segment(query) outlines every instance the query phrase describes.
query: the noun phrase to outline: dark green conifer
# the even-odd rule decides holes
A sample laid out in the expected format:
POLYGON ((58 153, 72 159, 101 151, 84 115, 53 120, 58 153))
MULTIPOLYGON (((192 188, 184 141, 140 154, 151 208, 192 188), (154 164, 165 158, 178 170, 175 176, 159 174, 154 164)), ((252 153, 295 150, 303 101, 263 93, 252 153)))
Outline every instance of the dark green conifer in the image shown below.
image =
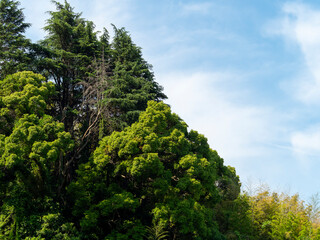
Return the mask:
POLYGON ((154 75, 152 71, 152 66, 145 61, 142 56, 141 48, 135 45, 127 31, 123 28, 118 29, 114 26, 115 35, 112 44, 112 58, 113 74, 111 82, 111 87, 106 90, 106 97, 105 102, 108 106, 111 114, 109 121, 118 123, 113 125, 117 128, 112 130, 120 130, 138 120, 139 114, 140 112, 145 110, 147 106, 147 102, 150 100, 160 101, 167 98, 163 92, 163 88, 154 80, 154 75))
POLYGON ((30 24, 24 22, 24 15, 21 9, 19 9, 19 2, 11 0, 1 0, 0 3, 0 79, 3 79, 6 75, 15 73, 15 72, 28 69, 30 61, 27 54, 27 49, 30 44, 29 40, 27 40, 23 34, 30 24))
POLYGON ((58 117, 65 125, 65 129, 73 133, 75 125, 81 116, 79 114, 82 98, 82 85, 78 83, 86 80, 90 71, 89 67, 95 56, 97 51, 97 41, 96 32, 94 32, 94 24, 81 18, 81 14, 73 12, 73 9, 66 0, 64 4, 54 1, 57 10, 50 12, 51 18, 47 20, 47 24, 44 29, 49 33, 46 38, 41 44, 48 49, 50 53, 48 57, 44 59, 47 70, 56 83, 56 89, 58 94, 57 101, 57 112, 58 117))

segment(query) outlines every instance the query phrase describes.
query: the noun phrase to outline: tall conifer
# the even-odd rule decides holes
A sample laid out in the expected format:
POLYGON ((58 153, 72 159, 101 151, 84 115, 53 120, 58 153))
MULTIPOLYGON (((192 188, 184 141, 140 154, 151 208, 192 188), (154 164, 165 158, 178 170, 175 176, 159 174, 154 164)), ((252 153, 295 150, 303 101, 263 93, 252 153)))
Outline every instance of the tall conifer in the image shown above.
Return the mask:
POLYGON ((12 74, 20 70, 24 70, 28 68, 28 64, 30 60, 27 55, 27 49, 30 43, 23 34, 30 24, 24 22, 24 15, 21 9, 19 9, 19 2, 11 0, 1 0, 0 3, 0 78, 4 78, 7 74, 12 74))
POLYGON ((56 84, 58 95, 57 103, 58 117, 65 125, 66 130, 72 133, 76 124, 77 124, 82 97, 82 86, 79 82, 86 80, 90 72, 89 66, 93 60, 97 50, 97 38, 94 29, 94 24, 82 18, 80 13, 75 13, 70 5, 66 0, 64 4, 54 1, 57 10, 50 12, 51 17, 47 20, 47 24, 44 29, 49 33, 46 38, 41 44, 47 48, 51 54, 45 60, 47 69, 56 84))
POLYGON ((163 89, 154 79, 154 75, 152 71, 152 66, 146 62, 142 56, 141 48, 135 45, 127 31, 123 28, 118 29, 113 25, 115 35, 112 44, 112 61, 113 67, 112 86, 106 90, 106 96, 105 103, 109 106, 111 113, 111 119, 108 121, 113 121, 117 122, 117 129, 113 130, 120 130, 138 120, 139 114, 140 112, 145 110, 147 106, 147 102, 150 100, 160 101, 168 97, 163 93, 163 89))

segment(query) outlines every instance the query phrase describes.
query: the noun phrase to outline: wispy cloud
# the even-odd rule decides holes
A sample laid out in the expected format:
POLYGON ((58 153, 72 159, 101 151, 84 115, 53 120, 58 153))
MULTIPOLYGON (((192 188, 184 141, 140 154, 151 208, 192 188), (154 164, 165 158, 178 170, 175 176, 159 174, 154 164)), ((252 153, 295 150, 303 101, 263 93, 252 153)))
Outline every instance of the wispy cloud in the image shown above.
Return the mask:
POLYGON ((270 109, 263 107, 257 107, 253 105, 245 105, 237 104, 241 98, 241 89, 234 93, 232 89, 225 89, 224 83, 232 81, 237 78, 236 74, 216 72, 210 72, 180 73, 182 72, 163 75, 158 77, 159 81, 164 85, 165 90, 169 97, 169 104, 171 104, 174 111, 178 110, 177 112, 186 122, 190 124, 190 128, 195 129, 202 133, 207 137, 212 148, 218 150, 219 153, 230 162, 249 157, 258 157, 266 150, 267 146, 276 138, 277 130, 274 117, 275 113, 270 109))
POLYGON ((213 6, 211 2, 200 2, 196 3, 192 3, 182 4, 182 13, 185 14, 208 14, 213 6))
MULTIPOLYGON (((268 26, 268 32, 284 38, 287 47, 291 50, 300 51, 302 59, 301 58, 302 65, 297 69, 293 69, 295 76, 287 81, 284 85, 287 91, 292 94, 297 99, 301 101, 303 107, 306 109, 311 106, 320 104, 320 10, 306 4, 295 2, 286 2, 282 8, 282 17, 272 21, 268 26)), ((294 158, 299 160, 302 167, 307 168, 316 164, 320 156, 320 123, 314 122, 311 124, 306 123, 292 131, 289 138, 290 149, 294 158)), ((300 115, 309 114, 307 110, 300 110, 300 115)))
MULTIPOLYGON (((272 21, 268 28, 269 33, 281 35, 289 45, 295 45, 299 47, 304 58, 304 64, 305 62, 304 70, 300 70, 299 77, 292 85, 291 88, 298 99, 307 104, 320 104, 320 10, 315 9, 305 4, 292 2, 289 2, 284 4, 282 9, 283 15, 282 17, 274 21, 272 21)), ((300 69, 304 69, 302 65, 300 69)))
POLYGON ((314 159, 320 157, 320 125, 317 125, 310 127, 307 129, 302 131, 294 132, 291 137, 291 143, 293 147, 294 152, 298 159, 300 159, 304 162, 308 161, 309 162, 314 159))

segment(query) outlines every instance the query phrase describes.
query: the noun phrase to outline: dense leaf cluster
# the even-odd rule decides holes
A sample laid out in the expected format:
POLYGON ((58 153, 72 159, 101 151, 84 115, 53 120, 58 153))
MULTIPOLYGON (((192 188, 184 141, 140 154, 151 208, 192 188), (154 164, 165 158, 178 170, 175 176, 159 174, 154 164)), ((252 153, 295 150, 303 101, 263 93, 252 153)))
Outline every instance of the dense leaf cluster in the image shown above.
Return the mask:
POLYGON ((251 229, 250 239, 271 239, 269 240, 278 239, 320 239, 319 204, 320 199, 319 196, 313 199, 315 200, 307 204, 300 200, 298 194, 291 196, 284 193, 279 194, 274 192, 272 193, 267 189, 258 191, 258 193, 252 196, 246 196, 247 200, 246 200, 249 205, 248 211, 244 214, 251 220, 249 225, 251 229))
POLYGON ((115 132, 101 141, 99 146, 94 153, 92 160, 81 166, 78 171, 79 178, 68 187, 74 198, 74 208, 73 212, 80 220, 80 225, 83 232, 93 233, 97 240, 107 235, 111 239, 140 239, 145 226, 150 224, 150 222, 170 228, 170 239, 223 239, 214 218, 214 206, 226 198, 224 190, 216 185, 222 184, 230 192, 232 184, 238 187, 234 196, 238 196, 239 190, 238 180, 231 169, 223 165, 223 161, 216 152, 210 149, 205 138, 201 135, 194 131, 188 132, 186 124, 176 115, 171 113, 170 108, 162 103, 150 102, 147 110, 140 115, 139 121, 121 132, 115 132))

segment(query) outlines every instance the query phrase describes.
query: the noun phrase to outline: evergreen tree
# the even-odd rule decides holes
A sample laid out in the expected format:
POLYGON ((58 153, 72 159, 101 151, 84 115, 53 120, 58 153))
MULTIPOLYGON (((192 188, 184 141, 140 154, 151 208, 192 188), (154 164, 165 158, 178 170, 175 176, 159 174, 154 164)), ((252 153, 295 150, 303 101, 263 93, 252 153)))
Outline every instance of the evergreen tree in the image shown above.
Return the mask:
POLYGON ((0 3, 0 79, 2 79, 7 75, 14 73, 20 70, 25 70, 29 68, 30 60, 27 53, 27 50, 30 45, 29 39, 28 41, 23 34, 30 24, 24 22, 24 15, 21 9, 19 9, 19 2, 11 0, 1 0, 0 3))
POLYGON ((95 27, 93 23, 82 18, 80 13, 75 13, 69 3, 66 0, 63 4, 53 1, 56 6, 56 11, 50 12, 51 17, 47 20, 47 24, 44 28, 48 33, 45 40, 41 42, 41 45, 46 52, 46 56, 42 61, 42 65, 49 78, 54 80, 57 93, 55 101, 55 108, 56 112, 53 115, 60 121, 64 123, 65 130, 69 132, 75 141, 75 147, 72 153, 67 156, 68 160, 65 166, 65 185, 72 180, 75 170, 79 161, 86 162, 96 145, 94 141, 90 142, 93 139, 92 134, 92 125, 97 114, 93 96, 86 96, 83 94, 87 89, 85 88, 91 84, 90 80, 95 73, 94 64, 96 56, 100 56, 102 47, 94 30, 95 27))
POLYGON ((44 29, 49 33, 46 38, 41 44, 50 50, 48 58, 44 59, 47 70, 56 83, 56 89, 58 94, 57 99, 57 103, 58 119, 62 121, 65 125, 66 130, 73 134, 77 122, 84 116, 79 116, 79 112, 82 98, 82 85, 78 83, 86 80, 91 70, 87 68, 91 65, 97 50, 97 38, 94 29, 94 24, 81 18, 81 14, 73 12, 73 9, 67 1, 63 4, 53 1, 56 5, 57 11, 50 12, 51 18, 47 20, 47 24, 44 29))
POLYGON ((187 132, 187 125, 162 102, 158 103, 151 101, 147 110, 140 115, 139 121, 133 124, 121 132, 116 132, 104 138, 95 152, 92 161, 80 166, 78 173, 80 178, 69 186, 69 193, 74 202, 73 213, 80 221, 81 231, 87 239, 142 239, 146 232, 146 226, 156 225, 164 231, 168 230, 171 239, 224 239, 219 231, 218 224, 215 220, 215 207, 218 203, 227 198, 231 200, 235 194, 230 194, 229 184, 236 186, 239 194, 239 179, 231 168, 224 166, 223 161, 216 152, 209 148, 206 138, 194 131, 187 132))
POLYGON ((49 50, 47 56, 43 61, 49 75, 56 82, 57 97, 56 101, 57 119, 64 123, 66 131, 70 132, 75 141, 74 152, 69 156, 70 160, 68 165, 71 169, 71 179, 78 162, 86 162, 97 145, 98 136, 108 135, 115 130, 120 130, 137 120, 140 112, 145 110, 148 100, 161 100, 167 97, 162 92, 162 88, 155 82, 150 65, 143 59, 140 48, 133 44, 131 38, 125 30, 114 28, 116 35, 111 45, 109 42, 109 34, 105 28, 99 40, 93 23, 81 18, 81 14, 75 13, 67 1, 62 4, 54 1, 58 10, 50 12, 51 16, 44 29, 49 33, 41 45, 49 50))
POLYGON ((163 88, 155 81, 151 65, 144 60, 142 56, 141 48, 135 45, 127 31, 123 28, 118 29, 114 25, 114 38, 112 42, 112 61, 113 73, 111 81, 111 87, 107 89, 105 93, 106 95, 104 102, 108 107, 110 114, 109 124, 115 127, 111 130, 120 130, 138 120, 139 114, 140 112, 146 110, 148 100, 162 101, 168 97, 162 92, 163 88))

